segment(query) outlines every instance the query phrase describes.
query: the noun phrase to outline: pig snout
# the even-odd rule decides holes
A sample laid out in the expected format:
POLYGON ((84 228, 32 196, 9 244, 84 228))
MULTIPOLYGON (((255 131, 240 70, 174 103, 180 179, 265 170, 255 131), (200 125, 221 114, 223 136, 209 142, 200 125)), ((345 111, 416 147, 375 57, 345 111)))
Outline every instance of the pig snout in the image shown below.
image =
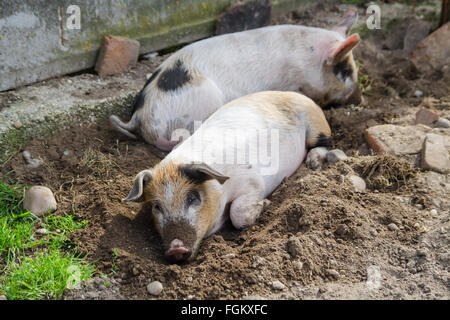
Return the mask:
POLYGON ((166 252, 165 254, 165 258, 170 262, 174 263, 183 261, 187 259, 191 256, 191 251, 185 247, 183 242, 179 239, 175 239, 171 241, 169 248, 166 252))
POLYGON ((347 101, 348 104, 351 104, 358 105, 362 103, 362 95, 361 91, 358 86, 351 94, 348 98, 347 101))

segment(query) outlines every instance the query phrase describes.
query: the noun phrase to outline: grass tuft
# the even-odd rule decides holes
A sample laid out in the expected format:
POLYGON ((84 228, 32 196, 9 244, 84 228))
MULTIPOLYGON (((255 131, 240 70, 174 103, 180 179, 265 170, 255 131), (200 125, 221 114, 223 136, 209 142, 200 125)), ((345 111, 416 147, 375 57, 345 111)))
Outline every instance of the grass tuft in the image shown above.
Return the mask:
POLYGON ((57 216, 49 215, 41 219, 37 218, 28 211, 21 209, 23 197, 22 189, 16 184, 9 184, 0 178, 0 294, 6 294, 7 299, 60 299, 64 290, 92 276, 94 269, 91 264, 86 263, 85 258, 77 256, 76 248, 67 236, 70 232, 84 227, 88 222, 84 220, 78 221, 73 215, 67 214, 57 216), (36 224, 48 230, 48 235, 35 235, 36 224))
POLYGON ((34 300, 39 299, 61 299, 63 293, 65 289, 91 277, 95 269, 91 265, 84 263, 84 259, 71 254, 65 253, 59 250, 50 250, 49 252, 41 251, 32 256, 28 256, 12 264, 9 270, 9 274, 5 278, 3 282, 3 289, 6 293, 7 298, 11 300, 20 299, 34 300))

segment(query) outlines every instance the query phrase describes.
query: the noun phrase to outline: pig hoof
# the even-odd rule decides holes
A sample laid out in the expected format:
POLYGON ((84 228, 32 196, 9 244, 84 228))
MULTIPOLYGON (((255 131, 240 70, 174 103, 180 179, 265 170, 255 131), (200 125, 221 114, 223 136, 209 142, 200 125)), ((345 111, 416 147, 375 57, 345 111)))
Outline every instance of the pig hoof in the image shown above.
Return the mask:
POLYGON ((319 147, 312 149, 308 152, 305 163, 310 169, 315 170, 320 170, 324 161, 326 157, 327 151, 327 149, 322 147, 319 147))

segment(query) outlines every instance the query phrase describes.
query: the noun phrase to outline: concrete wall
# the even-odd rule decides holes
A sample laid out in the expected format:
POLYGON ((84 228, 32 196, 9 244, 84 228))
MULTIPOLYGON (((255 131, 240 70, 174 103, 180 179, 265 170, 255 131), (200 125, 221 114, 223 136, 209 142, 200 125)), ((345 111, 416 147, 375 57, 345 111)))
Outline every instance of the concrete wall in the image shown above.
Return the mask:
MULTIPOLYGON (((0 91, 6 90, 55 76, 83 70, 94 66, 99 47, 104 35, 117 35, 137 39, 141 45, 141 53, 151 52, 182 43, 190 42, 214 34, 216 17, 237 0, 74 0, 0 0, 0 91), (80 29, 75 29, 78 15, 73 11, 67 11, 70 5, 77 5, 80 10, 80 29)), ((307 0, 272 0, 273 14, 297 8, 311 1, 307 0)))

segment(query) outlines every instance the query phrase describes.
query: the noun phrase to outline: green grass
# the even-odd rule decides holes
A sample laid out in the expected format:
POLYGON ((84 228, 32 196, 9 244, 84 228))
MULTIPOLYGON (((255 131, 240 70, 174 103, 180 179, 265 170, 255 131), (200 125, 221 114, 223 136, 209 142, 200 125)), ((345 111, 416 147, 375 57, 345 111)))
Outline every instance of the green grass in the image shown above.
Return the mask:
POLYGON ((65 289, 92 276, 94 269, 92 265, 86 262, 86 258, 78 255, 75 244, 66 236, 73 231, 85 227, 89 221, 84 220, 80 221, 71 214, 57 215, 49 215, 40 219, 29 212, 21 208, 23 197, 23 188, 16 184, 8 183, 1 179, 0 180, 0 295, 5 294, 8 299, 60 299, 65 289), (39 228, 44 228, 49 232, 45 235, 37 235, 34 231, 39 228))
POLYGON ((32 256, 27 256, 12 264, 8 275, 4 281, 3 287, 8 299, 30 299, 34 300, 39 299, 60 299, 65 289, 83 280, 90 278, 95 269, 90 265, 85 263, 83 258, 79 258, 73 254, 67 253, 56 249, 52 249, 47 252, 43 251, 39 252, 32 256))

